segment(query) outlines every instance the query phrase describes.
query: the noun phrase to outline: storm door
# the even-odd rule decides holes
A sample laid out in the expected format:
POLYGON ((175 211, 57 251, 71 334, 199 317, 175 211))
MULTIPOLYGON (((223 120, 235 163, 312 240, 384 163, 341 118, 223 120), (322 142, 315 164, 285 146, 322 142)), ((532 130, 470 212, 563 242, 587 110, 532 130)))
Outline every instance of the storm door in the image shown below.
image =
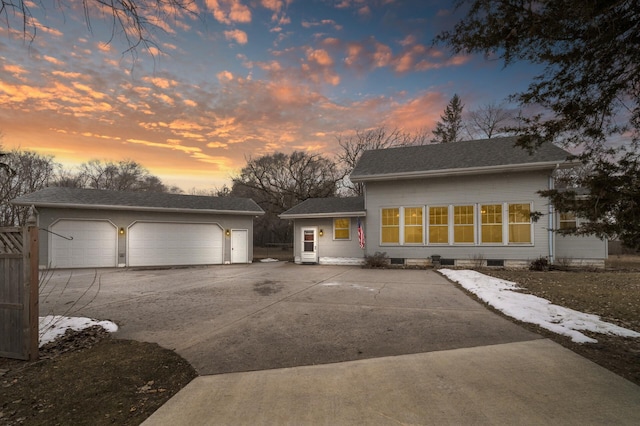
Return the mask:
POLYGON ((302 228, 301 231, 302 236, 301 253, 301 263, 317 263, 318 259, 317 254, 317 228, 313 227, 314 228, 302 228))

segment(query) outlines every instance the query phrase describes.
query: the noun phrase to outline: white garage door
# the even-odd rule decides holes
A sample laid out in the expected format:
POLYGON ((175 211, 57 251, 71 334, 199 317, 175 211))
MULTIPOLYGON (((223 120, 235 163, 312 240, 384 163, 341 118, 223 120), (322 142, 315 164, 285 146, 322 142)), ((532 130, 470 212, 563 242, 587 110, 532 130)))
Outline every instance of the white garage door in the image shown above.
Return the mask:
POLYGON ((115 267, 117 258, 117 227, 107 220, 60 220, 51 226, 51 232, 48 237, 50 242, 50 260, 52 267, 61 268, 106 267, 115 267))
POLYGON ((209 264, 223 264, 223 231, 217 224, 175 223, 137 222, 130 227, 128 234, 128 266, 137 266, 188 265, 209 264))

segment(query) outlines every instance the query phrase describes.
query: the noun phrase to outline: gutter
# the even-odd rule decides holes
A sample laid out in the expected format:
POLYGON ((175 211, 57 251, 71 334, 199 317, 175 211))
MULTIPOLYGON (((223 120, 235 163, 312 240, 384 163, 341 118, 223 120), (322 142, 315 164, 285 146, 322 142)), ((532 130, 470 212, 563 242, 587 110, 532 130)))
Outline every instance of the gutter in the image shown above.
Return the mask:
MULTIPOLYGON (((555 234, 554 230, 555 226, 555 208, 553 204, 549 202, 548 205, 548 222, 549 258, 549 263, 553 264, 555 260, 555 234)), ((555 188, 555 182, 553 176, 554 172, 560 167, 558 163, 549 176, 548 189, 551 190, 555 188)))
POLYGON ((172 208, 160 207, 129 206, 113 205, 83 204, 55 203, 40 203, 26 202, 24 203, 13 203, 14 205, 27 206, 36 206, 40 208, 58 208, 99 210, 136 211, 163 212, 178 213, 203 214, 225 214, 248 215, 264 215, 264 211, 223 210, 207 209, 172 208))
POLYGON ((338 212, 318 213, 314 213, 302 214, 304 213, 296 214, 282 214, 278 215, 279 218, 284 219, 304 219, 323 218, 346 217, 366 217, 366 211, 360 211, 356 212, 338 212))

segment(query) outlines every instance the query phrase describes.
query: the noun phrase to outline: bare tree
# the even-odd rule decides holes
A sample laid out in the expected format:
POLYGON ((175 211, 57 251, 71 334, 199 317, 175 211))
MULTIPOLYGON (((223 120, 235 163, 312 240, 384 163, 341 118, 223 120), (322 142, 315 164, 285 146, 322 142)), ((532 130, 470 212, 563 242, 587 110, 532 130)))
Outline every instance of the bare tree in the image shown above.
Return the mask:
POLYGON ((336 155, 339 162, 344 168, 345 177, 341 183, 342 187, 348 195, 362 195, 364 192, 364 187, 362 183, 352 183, 348 177, 360 158, 363 152, 368 150, 383 149, 400 146, 421 145, 428 143, 427 132, 421 131, 413 133, 403 131, 397 128, 390 130, 383 126, 377 128, 366 130, 356 130, 356 134, 346 138, 340 135, 337 138, 341 151, 336 155))
MULTIPOLYGON (((88 30, 92 32, 92 17, 100 17, 111 22, 112 31, 109 43, 118 33, 124 38, 128 46, 128 51, 134 53, 138 47, 148 48, 157 46, 152 35, 153 31, 162 29, 161 23, 165 22, 170 18, 175 18, 183 15, 198 16, 198 6, 195 0, 80 0, 81 7, 88 30)), ((32 15, 32 8, 39 7, 44 8, 46 3, 41 1, 34 3, 27 0, 0 0, 0 16, 9 29, 13 24, 20 27, 25 39, 31 41, 35 39, 39 25, 38 20, 32 15)), ((67 9, 73 9, 78 2, 66 2, 58 0, 52 3, 52 7, 63 13, 67 9)))
POLYGON ((69 175, 64 182, 69 183, 65 186, 74 186, 82 188, 124 191, 155 192, 182 192, 178 187, 166 187, 159 178, 150 174, 148 170, 138 163, 132 160, 124 160, 117 162, 104 162, 94 159, 80 165, 80 172, 74 177, 69 175))
POLYGON ((483 105, 469 112, 467 123, 467 130, 471 138, 486 138, 490 139, 493 137, 503 135, 508 133, 506 126, 510 121, 514 119, 514 115, 501 104, 492 102, 483 105))
POLYGON ((48 186, 54 176, 55 171, 60 165, 54 162, 52 156, 44 156, 33 152, 13 150, 6 154, 3 160, 7 167, 0 170, 0 226, 16 226, 25 224, 29 213, 27 207, 18 207, 13 205, 9 202, 16 198, 41 189, 48 186))
POLYGON ((226 197, 231 195, 231 188, 225 184, 221 187, 214 187, 211 189, 199 189, 192 187, 188 192, 189 195, 201 196, 222 197, 226 197))
POLYGON ((254 236, 256 244, 263 244, 267 242, 291 242, 291 227, 277 217, 280 213, 309 198, 317 198, 328 197, 335 195, 338 182, 342 179, 343 175, 334 162, 320 155, 297 151, 290 154, 276 153, 249 160, 238 176, 234 177, 231 195, 251 198, 255 201, 265 210, 266 214, 256 219, 254 223, 254 236))

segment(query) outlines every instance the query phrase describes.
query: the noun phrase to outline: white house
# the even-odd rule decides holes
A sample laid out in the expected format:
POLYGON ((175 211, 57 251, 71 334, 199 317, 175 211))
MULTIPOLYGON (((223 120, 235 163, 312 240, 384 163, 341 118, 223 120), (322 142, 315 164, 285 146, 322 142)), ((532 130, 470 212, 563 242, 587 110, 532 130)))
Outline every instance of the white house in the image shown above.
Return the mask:
POLYGON ((534 259, 546 256, 551 262, 603 267, 607 254, 607 242, 594 237, 563 236, 553 231, 561 227, 574 226, 576 219, 568 214, 559 215, 546 199, 536 192, 554 187, 553 171, 558 168, 573 167, 568 160, 569 153, 551 144, 544 144, 532 153, 515 146, 516 137, 490 139, 365 151, 350 176, 351 181, 365 183, 364 197, 341 199, 308 199, 279 216, 283 219, 294 220, 295 262, 300 263, 361 263, 366 255, 383 252, 396 264, 430 264, 434 256, 440 257, 442 265, 525 267, 534 259), (367 242, 361 250, 357 233, 359 219, 367 242))

